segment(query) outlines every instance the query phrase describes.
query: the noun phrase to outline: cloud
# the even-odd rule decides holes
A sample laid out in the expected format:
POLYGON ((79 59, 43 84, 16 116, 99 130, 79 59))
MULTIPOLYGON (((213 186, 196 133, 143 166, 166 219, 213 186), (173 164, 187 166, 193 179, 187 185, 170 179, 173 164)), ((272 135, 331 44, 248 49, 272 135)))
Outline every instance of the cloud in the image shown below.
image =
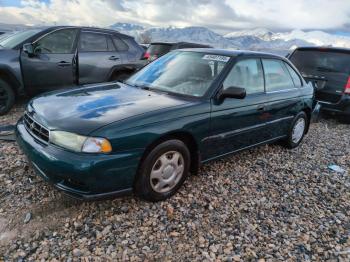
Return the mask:
POLYGON ((214 30, 223 31, 229 31, 242 28, 266 27, 277 30, 304 29, 347 30, 346 25, 350 23, 350 1, 340 0, 293 0, 293 3, 289 0, 229 0, 225 1, 215 0, 52 0, 48 1, 32 0, 22 0, 19 6, 1 6, 0 0, 0 23, 21 23, 35 25, 63 24, 97 26, 107 26, 117 22, 127 22, 157 26, 206 26, 214 30))

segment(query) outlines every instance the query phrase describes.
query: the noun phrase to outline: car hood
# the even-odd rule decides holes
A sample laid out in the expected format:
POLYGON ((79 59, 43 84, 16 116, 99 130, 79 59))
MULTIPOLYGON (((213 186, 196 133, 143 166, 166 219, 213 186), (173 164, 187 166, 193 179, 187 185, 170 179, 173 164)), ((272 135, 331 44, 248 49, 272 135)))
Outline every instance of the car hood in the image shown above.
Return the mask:
POLYGON ((0 63, 6 61, 10 61, 15 58, 18 60, 19 50, 11 49, 6 49, 2 47, 0 47, 0 63))
POLYGON ((42 124, 46 126, 51 130, 61 130, 78 133, 78 134, 87 135, 93 131, 108 124, 128 118, 158 110, 190 103, 183 99, 161 93, 157 93, 119 83, 110 83, 83 87, 83 88, 48 93, 34 99, 28 105, 27 112, 35 119, 42 124))

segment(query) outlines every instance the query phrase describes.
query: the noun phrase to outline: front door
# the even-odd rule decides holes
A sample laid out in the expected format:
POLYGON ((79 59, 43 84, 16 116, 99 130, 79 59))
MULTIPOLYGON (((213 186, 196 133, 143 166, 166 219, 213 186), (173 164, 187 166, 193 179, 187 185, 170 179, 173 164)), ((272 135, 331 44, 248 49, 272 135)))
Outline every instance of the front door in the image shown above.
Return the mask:
POLYGON ((224 155, 262 142, 267 139, 266 131, 264 127, 265 122, 264 115, 266 96, 264 88, 264 80, 263 71, 260 59, 251 58, 238 61, 234 66, 223 83, 222 88, 235 87, 245 88, 247 95, 244 99, 235 99, 227 98, 219 103, 216 98, 212 100, 211 125, 211 133, 207 140, 210 150, 205 158, 209 159, 220 155, 224 155))
POLYGON ((104 82, 110 80, 112 69, 123 63, 123 58, 121 54, 117 51, 115 46, 113 42, 112 36, 109 34, 92 31, 82 31, 80 35, 79 48, 79 84, 86 84, 104 82))
POLYGON ((76 59, 75 54, 78 29, 74 28, 67 28, 65 29, 60 29, 52 32, 36 40, 33 44, 35 55, 31 57, 26 53, 22 51, 21 54, 21 63, 25 86, 28 91, 33 92, 44 90, 51 90, 59 88, 68 87, 76 84, 76 59))

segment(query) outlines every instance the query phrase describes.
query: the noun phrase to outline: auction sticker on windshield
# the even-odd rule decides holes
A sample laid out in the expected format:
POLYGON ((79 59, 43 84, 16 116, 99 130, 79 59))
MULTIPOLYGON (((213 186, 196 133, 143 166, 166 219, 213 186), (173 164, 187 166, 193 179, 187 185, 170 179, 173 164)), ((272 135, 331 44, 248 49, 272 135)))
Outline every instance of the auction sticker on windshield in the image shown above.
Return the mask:
POLYGON ((212 55, 206 54, 208 55, 204 55, 202 59, 207 60, 217 61, 224 62, 228 62, 230 58, 231 57, 216 55, 212 55))

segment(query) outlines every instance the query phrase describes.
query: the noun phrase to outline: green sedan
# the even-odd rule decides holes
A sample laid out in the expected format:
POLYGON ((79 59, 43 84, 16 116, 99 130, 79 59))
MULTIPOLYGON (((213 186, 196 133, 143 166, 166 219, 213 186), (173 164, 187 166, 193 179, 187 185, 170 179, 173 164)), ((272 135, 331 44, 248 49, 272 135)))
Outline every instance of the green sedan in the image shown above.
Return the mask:
POLYGON ((173 195, 181 186, 189 175, 196 173, 201 164, 249 148, 281 140, 290 148, 298 147, 308 130, 312 111, 313 88, 305 82, 298 71, 287 59, 269 54, 250 52, 207 49, 189 49, 170 52, 142 69, 123 83, 115 82, 85 86, 75 89, 47 93, 30 101, 23 116, 18 122, 16 131, 18 143, 39 175, 67 194, 80 199, 94 199, 133 193, 147 200, 154 201, 163 200, 173 195))

